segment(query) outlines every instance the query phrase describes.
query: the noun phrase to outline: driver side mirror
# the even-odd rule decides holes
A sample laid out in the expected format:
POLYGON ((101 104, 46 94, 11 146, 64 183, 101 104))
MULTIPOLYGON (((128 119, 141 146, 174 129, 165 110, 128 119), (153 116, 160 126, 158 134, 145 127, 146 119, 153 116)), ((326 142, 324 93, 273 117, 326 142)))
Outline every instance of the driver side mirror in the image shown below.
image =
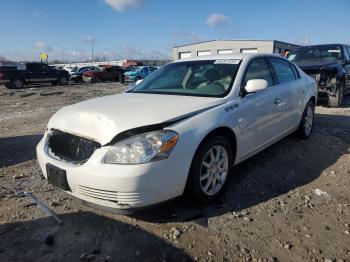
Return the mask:
POLYGON ((136 85, 137 85, 143 81, 143 79, 140 79, 136 81, 136 85))
POLYGON ((251 79, 253 80, 249 80, 244 88, 247 94, 248 93, 254 93, 266 90, 268 87, 268 82, 266 80, 262 79, 251 79))

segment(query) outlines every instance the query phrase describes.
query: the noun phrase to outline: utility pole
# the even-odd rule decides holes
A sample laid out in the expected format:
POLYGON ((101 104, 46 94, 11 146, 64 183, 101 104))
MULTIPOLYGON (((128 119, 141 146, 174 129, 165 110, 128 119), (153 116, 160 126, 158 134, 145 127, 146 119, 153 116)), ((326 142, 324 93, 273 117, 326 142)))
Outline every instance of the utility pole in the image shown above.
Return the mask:
POLYGON ((78 56, 78 48, 77 45, 75 49, 76 58, 76 62, 78 65, 78 59, 79 61, 78 56))
POLYGON ((91 37, 91 52, 92 64, 93 66, 94 60, 94 52, 93 54, 94 50, 93 48, 94 40, 92 34, 91 37))
POLYGON ((305 46, 309 45, 308 44, 308 34, 306 31, 305 38, 305 46))

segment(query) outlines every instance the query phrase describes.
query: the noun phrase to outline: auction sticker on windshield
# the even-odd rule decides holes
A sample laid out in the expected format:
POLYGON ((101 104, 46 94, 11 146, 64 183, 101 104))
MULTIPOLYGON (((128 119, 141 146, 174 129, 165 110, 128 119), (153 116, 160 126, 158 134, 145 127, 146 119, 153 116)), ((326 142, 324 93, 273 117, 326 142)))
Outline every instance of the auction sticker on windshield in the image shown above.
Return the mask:
POLYGON ((214 64, 237 64, 241 61, 238 59, 219 59, 215 61, 214 64))
POLYGON ((293 59, 294 59, 296 55, 294 54, 290 55, 288 58, 288 60, 293 61, 293 59))

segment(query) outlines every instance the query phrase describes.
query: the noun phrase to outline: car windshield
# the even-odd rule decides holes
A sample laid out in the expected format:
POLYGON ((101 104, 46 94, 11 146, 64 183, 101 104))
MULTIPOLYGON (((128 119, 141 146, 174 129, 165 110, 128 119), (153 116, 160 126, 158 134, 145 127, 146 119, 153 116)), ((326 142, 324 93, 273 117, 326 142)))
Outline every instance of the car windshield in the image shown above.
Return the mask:
POLYGON ((130 70, 131 72, 135 72, 141 69, 141 67, 135 66, 134 68, 133 66, 130 70))
POLYGON ((293 50, 289 53, 287 57, 289 61, 296 62, 320 61, 336 61, 341 59, 341 47, 336 45, 326 45, 324 46, 315 46, 300 48, 293 50))
POLYGON ((153 73, 128 92, 139 93, 148 93, 182 95, 196 96, 219 97, 225 96, 230 90, 240 64, 240 60, 234 59, 221 59, 217 60, 191 61, 173 63, 163 67, 153 73))
POLYGON ((88 67, 83 67, 79 69, 78 72, 84 72, 88 70, 90 70, 90 68, 88 67))

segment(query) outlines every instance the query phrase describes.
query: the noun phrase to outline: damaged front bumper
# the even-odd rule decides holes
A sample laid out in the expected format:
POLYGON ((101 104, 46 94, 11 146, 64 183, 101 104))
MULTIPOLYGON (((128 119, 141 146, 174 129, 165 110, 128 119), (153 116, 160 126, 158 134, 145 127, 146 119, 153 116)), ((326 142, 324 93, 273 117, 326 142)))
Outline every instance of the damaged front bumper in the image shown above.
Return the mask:
POLYGON ((46 135, 38 145, 36 150, 39 163, 46 180, 48 178, 47 169, 47 165, 54 166, 65 171, 68 187, 60 189, 82 200, 95 205, 111 209, 123 209, 123 210, 140 208, 153 205, 170 199, 178 196, 183 193, 185 183, 190 164, 190 158, 184 155, 144 164, 132 165, 104 164, 102 160, 109 148, 109 146, 98 148, 86 162, 82 164, 75 164, 53 158, 45 152, 45 147, 46 135), (174 166, 178 168, 168 168, 174 166))
POLYGON ((317 83, 318 90, 319 96, 335 96, 339 85, 336 78, 322 78, 322 75, 320 74, 309 74, 309 76, 313 78, 317 83))

